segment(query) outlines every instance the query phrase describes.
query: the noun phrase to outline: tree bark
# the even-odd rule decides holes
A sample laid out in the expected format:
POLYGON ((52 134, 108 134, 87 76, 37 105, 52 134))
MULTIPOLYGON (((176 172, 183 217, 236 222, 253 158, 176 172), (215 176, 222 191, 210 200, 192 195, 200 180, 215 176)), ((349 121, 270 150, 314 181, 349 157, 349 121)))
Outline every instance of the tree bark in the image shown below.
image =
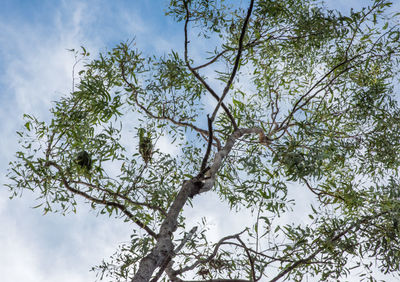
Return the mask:
MULTIPOLYGON (((197 179, 195 178, 184 182, 181 189, 169 210, 166 217, 161 225, 159 234, 157 236, 157 243, 150 253, 142 259, 139 265, 139 269, 131 281, 134 282, 144 282, 150 280, 155 269, 160 266, 170 257, 174 255, 174 246, 171 238, 173 233, 177 228, 177 219, 185 204, 189 196, 199 193, 196 183, 197 179)), ((205 181, 203 188, 200 191, 200 193, 209 191, 213 186, 215 182, 217 172, 226 156, 230 153, 237 139, 245 134, 258 133, 262 132, 262 128, 247 128, 243 129, 239 129, 233 132, 226 142, 225 146, 216 154, 212 165, 210 168, 211 177, 205 181)))

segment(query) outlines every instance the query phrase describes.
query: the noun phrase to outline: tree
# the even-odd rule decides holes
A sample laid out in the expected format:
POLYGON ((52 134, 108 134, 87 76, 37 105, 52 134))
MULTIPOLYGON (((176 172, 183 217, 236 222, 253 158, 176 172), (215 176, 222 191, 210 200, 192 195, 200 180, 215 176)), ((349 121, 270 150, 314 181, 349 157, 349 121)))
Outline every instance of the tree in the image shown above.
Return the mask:
POLYGON ((398 24, 399 14, 391 14, 389 1, 375 0, 367 8, 344 15, 337 11, 329 10, 312 0, 249 0, 246 7, 222 1, 171 0, 166 13, 182 24, 184 39, 183 52, 173 51, 163 57, 145 56, 130 42, 120 44, 110 51, 92 59, 84 47, 80 53, 86 63, 75 89, 53 105, 51 122, 44 122, 27 114, 24 131, 19 132, 21 149, 10 166, 8 187, 14 197, 25 189, 36 191, 45 213, 76 211, 76 197, 82 197, 99 213, 122 218, 137 225, 129 244, 123 245, 111 259, 96 268, 101 276, 107 275, 118 281, 156 281, 163 278, 178 282, 193 277, 199 281, 277 281, 285 278, 300 281, 308 275, 322 279, 343 278, 357 268, 361 278, 373 280, 377 269, 384 273, 397 273, 400 268, 399 189, 400 109, 395 99, 399 70, 400 33, 398 24), (251 210, 255 218, 240 232, 211 243, 201 228, 188 229, 181 211, 192 203, 192 198, 205 193, 216 193, 235 210, 251 210), (290 209, 292 200, 287 196, 290 185, 300 185, 315 195, 306 223, 281 224, 278 217, 290 209), (191 58, 191 38, 195 34, 201 36, 209 48, 207 58, 191 58), (172 156, 154 148, 162 135, 168 135, 182 153, 172 156), (86 170, 77 164, 76 157, 81 151, 91 158, 86 170), (215 100, 213 107, 206 103, 208 96, 215 100), (119 167, 115 176, 109 166, 119 167))

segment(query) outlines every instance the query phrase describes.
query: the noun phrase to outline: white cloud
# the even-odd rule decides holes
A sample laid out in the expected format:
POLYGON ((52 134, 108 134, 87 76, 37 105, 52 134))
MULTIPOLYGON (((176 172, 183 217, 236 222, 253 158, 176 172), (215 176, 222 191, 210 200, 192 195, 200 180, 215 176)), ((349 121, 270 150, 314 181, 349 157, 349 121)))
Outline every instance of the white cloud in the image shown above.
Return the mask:
MULTIPOLYGON (((4 138, 0 138, 0 155, 2 160, 1 170, 5 173, 8 162, 17 149, 17 136, 14 132, 22 126, 22 113, 32 113, 42 119, 47 119, 52 102, 71 90, 72 78, 73 54, 65 49, 76 48, 82 45, 88 46, 91 51, 96 50, 95 46, 105 46, 96 39, 92 39, 85 29, 92 10, 78 2, 66 1, 53 15, 50 22, 5 22, 0 20, 1 65, 0 84, 4 85, 1 97, 3 101, 0 107, 0 130, 4 138)), ((85 208, 81 208, 76 215, 71 214, 65 217, 58 214, 43 217, 40 210, 32 210, 31 207, 35 205, 34 196, 30 193, 25 192, 22 198, 9 201, 5 186, 0 191, 0 246, 0 265, 1 281, 7 282, 20 281, 42 281, 46 282, 57 281, 94 281, 96 276, 88 269, 113 253, 119 242, 129 239, 131 227, 118 220, 105 218, 97 218, 85 208)), ((2 183, 9 182, 1 177, 2 183)))
POLYGON ((78 46, 81 40, 80 23, 79 18, 83 16, 81 12, 82 7, 79 4, 71 13, 72 23, 62 23, 60 12, 56 13, 53 23, 47 23, 50 25, 55 25, 55 29, 48 29, 39 24, 17 23, 11 26, 4 22, 0 22, 0 43, 7 53, 5 68, 5 72, 1 77, 2 82, 9 87, 9 102, 13 104, 14 112, 19 114, 22 112, 37 113, 51 107, 51 101, 62 95, 67 93, 71 90, 72 76, 72 66, 74 62, 73 55, 65 49, 78 46))
POLYGON ((169 154, 172 156, 174 156, 178 155, 180 150, 177 146, 177 145, 172 143, 172 139, 168 136, 166 135, 162 135, 164 136, 161 136, 156 144, 156 148, 160 150, 160 151, 164 153, 169 154))
POLYGON ((95 273, 89 271, 90 267, 100 263, 102 259, 111 255, 119 243, 129 239, 130 227, 121 221, 106 217, 96 217, 82 204, 77 215, 71 214, 65 217, 55 214, 50 214, 43 217, 40 210, 33 210, 26 204, 28 199, 32 205, 33 197, 27 194, 23 198, 9 201, 1 208, 0 219, 0 225, 7 228, 0 229, 0 239, 2 243, 0 247, 0 273, 2 273, 2 281, 8 282, 15 281, 41 281, 46 282, 59 281, 63 282, 70 281, 94 281, 95 273))

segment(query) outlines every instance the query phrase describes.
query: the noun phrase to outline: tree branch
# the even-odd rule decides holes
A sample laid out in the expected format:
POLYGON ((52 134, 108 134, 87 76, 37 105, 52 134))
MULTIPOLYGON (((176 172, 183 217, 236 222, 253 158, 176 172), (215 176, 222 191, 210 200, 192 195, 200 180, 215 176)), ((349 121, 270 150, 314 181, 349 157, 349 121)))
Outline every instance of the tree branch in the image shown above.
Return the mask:
MULTIPOLYGON (((194 234, 197 230, 197 226, 195 226, 186 234, 181 243, 174 251, 174 254, 176 254, 183 248, 186 243, 194 234)), ((172 256, 168 256, 170 257, 165 258, 165 260, 162 265, 161 265, 159 270, 156 275, 150 282, 156 282, 161 276, 165 270, 169 265, 173 257, 172 256)))
MULTIPOLYGON (((192 124, 187 122, 177 121, 174 119, 162 113, 162 116, 156 115, 154 114, 150 111, 143 105, 139 102, 137 92, 135 86, 128 80, 126 75, 124 63, 122 61, 120 64, 121 74, 122 78, 131 90, 133 94, 135 104, 146 114, 150 117, 154 119, 161 120, 166 120, 172 123, 173 124, 184 127, 188 127, 199 133, 203 136, 207 136, 208 135, 208 131, 200 128, 192 124)), ((221 142, 215 137, 214 136, 214 141, 216 141, 218 147, 221 142)), ((125 55, 127 56, 126 52, 125 55)))
POLYGON ((185 61, 186 65, 191 72, 201 83, 207 90, 218 102, 222 107, 230 120, 235 130, 237 128, 237 124, 235 120, 229 110, 219 97, 215 92, 199 74, 198 72, 193 69, 193 68, 190 64, 188 56, 188 34, 187 29, 190 16, 189 9, 188 10, 187 0, 183 0, 185 6, 186 12, 186 17, 184 29, 185 39, 185 49, 184 53, 185 61))
POLYGON ((215 246, 213 251, 208 257, 203 259, 199 259, 191 265, 190 266, 186 266, 178 270, 173 271, 172 274, 176 276, 181 274, 187 271, 192 270, 198 266, 200 264, 204 264, 209 262, 216 256, 221 245, 227 240, 236 238, 246 231, 246 229, 234 235, 232 235, 226 236, 220 239, 215 246))
MULTIPOLYGON (((289 124, 294 114, 305 106, 315 97, 322 91, 331 85, 338 77, 347 72, 351 69, 355 67, 355 65, 351 65, 347 67, 334 76, 331 80, 327 82, 327 84, 318 90, 310 96, 308 95, 315 89, 327 78, 339 68, 345 65, 350 63, 356 59, 372 52, 378 43, 387 33, 384 33, 373 43, 370 49, 362 53, 357 54, 350 58, 350 59, 346 57, 344 61, 336 65, 330 70, 320 79, 304 94, 297 100, 289 114, 282 122, 279 128, 277 131, 285 127, 285 124, 289 124), (305 101, 301 103, 304 99, 305 101)), ((364 61, 376 57, 383 57, 391 54, 376 54, 369 57, 364 61)))
POLYGON ((145 202, 141 202, 133 201, 128 197, 119 193, 106 189, 100 187, 83 181, 74 181, 73 179, 72 183, 81 184, 89 187, 95 189, 99 190, 108 194, 112 196, 121 198, 126 201, 130 204, 140 206, 144 206, 151 209, 158 211, 164 216, 166 216, 166 212, 161 208, 159 206, 155 206, 145 202))
POLYGON ((212 188, 215 182, 217 172, 222 164, 222 162, 232 149, 237 139, 246 134, 258 134, 263 133, 263 129, 255 127, 253 128, 240 128, 233 132, 227 140, 225 145, 223 149, 216 153, 213 163, 210 168, 209 172, 210 178, 205 179, 204 184, 200 191, 200 193, 208 191, 212 188))
MULTIPOLYGON (((320 247, 310 255, 304 259, 299 260, 287 267, 271 280, 269 281, 271 282, 279 281, 278 280, 286 275, 294 269, 300 265, 309 263, 311 260, 325 249, 324 247, 320 247)), ((361 224, 364 224, 371 220, 375 219, 387 213, 388 212, 381 212, 381 213, 371 216, 367 216, 364 218, 352 224, 347 228, 341 232, 340 231, 337 235, 333 236, 331 240, 329 240, 330 243, 334 243, 349 232, 354 228, 361 224)))
POLYGON ((253 282, 252 280, 236 279, 208 279, 206 280, 182 280, 180 281, 187 282, 253 282))
POLYGON ((257 281, 256 276, 254 264, 254 262, 253 258, 252 258, 248 248, 245 244, 241 239, 239 235, 237 235, 236 238, 240 243, 245 251, 249 260, 250 265, 251 269, 252 282, 253 281, 257 281))
POLYGON ((339 195, 336 195, 332 193, 318 189, 312 187, 307 180, 303 177, 301 179, 303 180, 306 185, 307 188, 313 193, 318 196, 318 197, 321 201, 321 196, 323 195, 332 197, 340 200, 344 202, 345 202, 345 199, 339 195))
POLYGON ((208 160, 211 150, 213 134, 212 124, 212 120, 210 119, 208 115, 207 114, 208 126, 209 135, 208 140, 208 144, 206 152, 201 165, 200 172, 201 173, 203 173, 207 165, 208 160))
MULTIPOLYGON (((141 260, 138 271, 132 280, 132 282, 138 282, 150 280, 152 274, 156 268, 161 266, 167 257, 174 257, 174 248, 171 237, 177 226, 177 219, 181 211, 190 195, 198 194, 198 180, 196 176, 190 180, 184 182, 174 201, 170 207, 166 217, 162 223, 160 229, 157 239, 157 243, 150 253, 141 260)), ((245 134, 258 133, 263 130, 260 128, 245 128, 234 131, 228 139, 225 146, 215 156, 214 161, 210 169, 211 178, 207 179, 199 192, 205 192, 211 189, 215 182, 217 172, 222 164, 222 162, 231 150, 237 139, 245 134)))
MULTIPOLYGON (((241 53, 242 55, 243 43, 244 37, 246 32, 248 23, 251 15, 254 3, 254 0, 251 0, 250 3, 244 23, 242 29, 241 34, 239 39, 239 43, 238 52, 235 60, 233 69, 229 79, 223 91, 223 93, 217 105, 214 110, 211 120, 214 121, 215 118, 218 111, 232 84, 233 80, 235 76, 240 63, 241 53)), ((237 129, 237 126, 234 125, 234 129, 237 129)))
POLYGON ((94 203, 101 204, 114 207, 118 209, 122 212, 130 219, 136 224, 143 229, 151 236, 154 238, 158 238, 155 232, 151 230, 151 229, 138 219, 129 211, 127 209, 125 206, 119 203, 103 200, 98 199, 86 193, 76 189, 70 186, 67 180, 64 175, 64 173, 61 167, 56 163, 52 161, 47 161, 46 164, 54 167, 59 171, 61 178, 63 184, 66 189, 71 192, 79 195, 94 203))

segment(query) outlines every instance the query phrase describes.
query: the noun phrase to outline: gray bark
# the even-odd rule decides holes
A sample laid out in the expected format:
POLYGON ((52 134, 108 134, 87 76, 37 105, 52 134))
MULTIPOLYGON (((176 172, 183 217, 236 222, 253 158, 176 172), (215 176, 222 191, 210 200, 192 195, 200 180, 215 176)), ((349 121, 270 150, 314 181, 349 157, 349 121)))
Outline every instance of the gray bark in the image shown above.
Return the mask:
MULTIPOLYGON (((157 237, 157 242, 155 246, 149 254, 141 260, 138 271, 137 272, 131 281, 134 282, 145 282, 150 280, 155 269, 163 264, 166 260, 174 255, 174 246, 171 238, 173 233, 177 228, 177 219, 188 199, 189 195, 197 194, 198 187, 196 184, 197 179, 194 178, 183 183, 182 187, 170 208, 165 219, 161 225, 159 233, 157 237)), ((210 168, 210 178, 205 180, 205 183, 199 193, 203 193, 210 190, 214 185, 217 173, 222 164, 223 161, 232 149, 237 139, 245 134, 258 133, 263 131, 259 128, 248 128, 246 129, 239 129, 232 133, 226 142, 225 146, 216 154, 213 163, 210 168)))

